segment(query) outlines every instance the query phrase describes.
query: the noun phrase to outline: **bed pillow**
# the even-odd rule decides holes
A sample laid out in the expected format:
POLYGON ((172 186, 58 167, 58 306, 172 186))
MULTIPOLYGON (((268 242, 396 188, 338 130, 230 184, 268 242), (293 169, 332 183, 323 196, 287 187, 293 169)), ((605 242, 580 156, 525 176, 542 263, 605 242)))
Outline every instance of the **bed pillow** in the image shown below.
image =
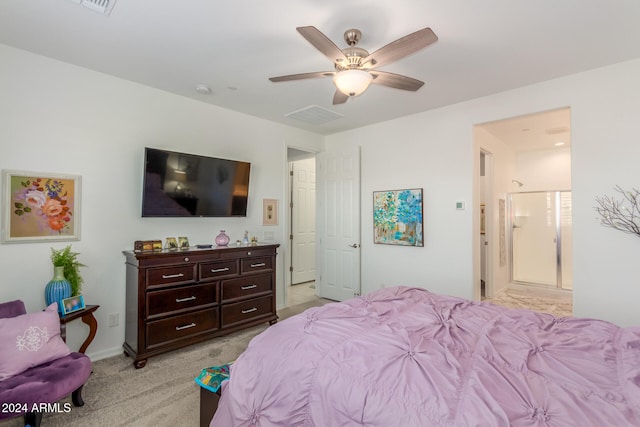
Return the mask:
POLYGON ((0 318, 0 370, 0 381, 21 373, 30 368, 68 355, 71 351, 60 336, 60 324, 56 301, 40 312, 25 314, 10 318, 0 318))

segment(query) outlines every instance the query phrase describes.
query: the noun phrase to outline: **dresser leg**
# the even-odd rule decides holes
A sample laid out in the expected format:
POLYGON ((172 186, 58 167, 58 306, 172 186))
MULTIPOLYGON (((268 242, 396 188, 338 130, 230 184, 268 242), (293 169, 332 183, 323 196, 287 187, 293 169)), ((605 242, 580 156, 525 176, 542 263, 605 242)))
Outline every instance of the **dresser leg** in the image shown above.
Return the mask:
POLYGON ((144 368, 145 367, 147 363, 147 359, 141 359, 143 360, 138 360, 133 363, 135 368, 138 369, 144 368))

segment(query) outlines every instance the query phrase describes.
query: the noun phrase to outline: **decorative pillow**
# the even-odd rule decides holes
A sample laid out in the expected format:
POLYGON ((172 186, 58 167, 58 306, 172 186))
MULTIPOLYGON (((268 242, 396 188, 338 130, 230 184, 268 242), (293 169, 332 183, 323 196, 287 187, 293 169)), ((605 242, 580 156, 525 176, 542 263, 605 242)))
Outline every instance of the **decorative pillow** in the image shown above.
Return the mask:
POLYGON ((0 370, 0 381, 18 374, 30 368, 67 355, 72 352, 60 336, 60 324, 56 301, 41 312, 24 314, 16 317, 0 319, 0 370))

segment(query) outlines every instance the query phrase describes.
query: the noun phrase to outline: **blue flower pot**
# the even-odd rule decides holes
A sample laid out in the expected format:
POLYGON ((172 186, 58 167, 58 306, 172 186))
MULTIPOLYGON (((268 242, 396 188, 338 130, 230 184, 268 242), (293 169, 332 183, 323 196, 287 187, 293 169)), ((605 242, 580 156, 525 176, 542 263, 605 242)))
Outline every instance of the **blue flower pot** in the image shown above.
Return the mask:
POLYGON ((61 312, 62 300, 71 297, 71 286, 68 280, 64 276, 64 267, 60 266, 54 266, 54 276, 47 284, 45 288, 45 300, 47 307, 54 302, 58 302, 58 311, 61 312))

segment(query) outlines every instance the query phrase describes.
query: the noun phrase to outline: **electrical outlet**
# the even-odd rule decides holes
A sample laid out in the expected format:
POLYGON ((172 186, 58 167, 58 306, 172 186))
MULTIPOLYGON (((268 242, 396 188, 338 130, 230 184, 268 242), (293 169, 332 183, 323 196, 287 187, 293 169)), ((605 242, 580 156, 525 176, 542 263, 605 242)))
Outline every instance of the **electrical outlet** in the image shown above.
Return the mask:
POLYGON ((119 313, 110 313, 108 319, 108 326, 111 327, 115 327, 119 325, 119 313))

